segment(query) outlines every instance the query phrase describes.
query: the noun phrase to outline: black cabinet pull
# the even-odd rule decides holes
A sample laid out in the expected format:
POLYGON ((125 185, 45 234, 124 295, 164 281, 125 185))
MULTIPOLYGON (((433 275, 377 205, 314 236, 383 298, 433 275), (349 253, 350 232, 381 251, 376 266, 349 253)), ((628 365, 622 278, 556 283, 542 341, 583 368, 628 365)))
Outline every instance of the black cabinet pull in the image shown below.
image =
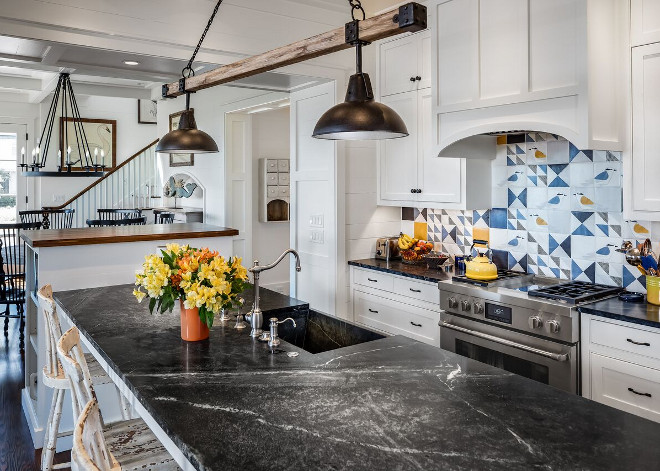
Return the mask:
POLYGON ((413 289, 414 288, 409 288, 411 292, 420 293, 421 293, 421 290, 413 289))
POLYGON ((421 76, 416 76, 415 79, 417 81, 421 81, 421 76))
POLYGON ((637 345, 642 346, 650 346, 650 343, 646 342, 637 342, 631 339, 627 339, 626 338, 627 342, 637 345))
POLYGON ((653 396, 649 393, 643 393, 636 391, 632 388, 629 387, 628 390, 633 393, 637 395, 644 396, 651 398, 653 396))
POLYGON ((416 327, 422 327, 422 324, 418 324, 412 321, 410 321, 410 324, 416 327))
POLYGON ((376 279, 366 278, 369 280, 367 281, 374 282, 378 282, 378 280, 376 279))
POLYGON ((368 311, 372 313, 378 313, 378 311, 374 310, 373 310, 369 308, 368 311))
POLYGON ((410 77, 410 81, 413 82, 417 81, 416 80, 416 77, 410 77))

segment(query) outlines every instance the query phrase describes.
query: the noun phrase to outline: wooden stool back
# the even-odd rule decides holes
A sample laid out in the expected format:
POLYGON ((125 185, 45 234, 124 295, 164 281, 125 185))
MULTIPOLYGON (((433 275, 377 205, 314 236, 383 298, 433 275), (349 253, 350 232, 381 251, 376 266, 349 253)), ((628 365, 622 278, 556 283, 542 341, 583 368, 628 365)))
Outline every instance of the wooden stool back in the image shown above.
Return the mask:
POLYGON ((121 470, 121 466, 117 462, 107 448, 104 437, 103 430, 103 425, 97 400, 92 398, 85 406, 74 429, 72 455, 72 462, 76 464, 78 470, 93 471, 110 471, 121 470))
POLYGON ((46 331, 45 342, 46 340, 46 362, 45 373, 51 377, 57 377, 61 368, 59 362, 57 351, 57 343, 62 335, 61 327, 55 309, 55 303, 53 299, 52 285, 48 284, 39 289, 37 295, 40 309, 44 318, 44 324, 46 331))
POLYGON ((83 351, 80 342, 80 335, 78 329, 74 326, 64 333, 59 340, 57 347, 59 357, 65 372, 70 381, 72 394, 72 401, 74 417, 79 417, 82 412, 83 407, 90 401, 96 398, 91 377, 83 351))

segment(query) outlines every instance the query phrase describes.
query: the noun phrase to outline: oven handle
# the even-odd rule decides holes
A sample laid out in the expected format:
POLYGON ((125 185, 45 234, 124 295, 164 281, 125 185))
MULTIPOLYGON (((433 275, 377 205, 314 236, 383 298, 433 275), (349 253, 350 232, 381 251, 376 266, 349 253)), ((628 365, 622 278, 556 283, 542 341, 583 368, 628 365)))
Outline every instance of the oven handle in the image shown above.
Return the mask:
POLYGON ((458 326, 442 321, 439 324, 441 327, 474 336, 480 338, 492 341, 496 343, 511 347, 528 352, 549 358, 561 362, 566 362, 569 358, 569 354, 559 354, 550 352, 532 347, 519 343, 480 332, 470 329, 458 326))

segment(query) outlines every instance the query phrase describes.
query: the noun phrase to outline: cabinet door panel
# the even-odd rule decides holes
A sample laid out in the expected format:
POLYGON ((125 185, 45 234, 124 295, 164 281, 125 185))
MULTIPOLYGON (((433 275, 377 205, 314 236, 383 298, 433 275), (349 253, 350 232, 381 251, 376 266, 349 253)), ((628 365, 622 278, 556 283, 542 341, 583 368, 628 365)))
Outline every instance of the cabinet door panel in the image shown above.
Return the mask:
POLYGON ((418 84, 418 88, 421 89, 430 88, 432 85, 432 40, 431 30, 425 31, 427 32, 419 33, 418 46, 419 55, 418 60, 418 67, 421 80, 418 84))
POLYGON ((580 48, 586 48, 586 33, 581 25, 586 25, 586 8, 583 0, 529 0, 529 76, 531 92, 556 89, 578 85, 578 72, 579 62, 585 60, 586 54, 580 48), (584 35, 584 40, 580 39, 579 34, 584 35))
POLYGON ((472 102, 478 95, 478 86, 477 82, 478 72, 478 0, 465 0, 461 1, 449 1, 435 5, 435 11, 431 13, 436 23, 437 35, 434 46, 437 50, 437 58, 433 65, 437 80, 437 106, 445 106, 472 102))
POLYGON ((381 142, 380 169, 380 188, 381 200, 415 201, 417 196, 410 191, 417 188, 417 92, 413 91, 383 98, 382 103, 389 106, 397 112, 405 122, 410 134, 406 137, 388 140, 381 142))
POLYGON ((660 93, 660 44, 655 44, 633 48, 632 57, 632 94, 633 120, 632 179, 633 209, 645 211, 660 211, 660 186, 657 179, 660 174, 660 159, 657 154, 660 147, 660 93))
POLYGON ((660 2, 657 0, 631 0, 631 38, 632 46, 637 46, 656 42, 660 42, 660 2))
POLYGON ((419 155, 418 174, 419 188, 423 191, 416 196, 419 202, 445 202, 460 203, 462 198, 462 185, 461 164, 463 159, 453 158, 440 158, 432 152, 433 144, 432 121, 432 101, 431 90, 424 90, 419 92, 418 100, 419 106, 419 144, 420 150, 419 155))
POLYGON ((420 74, 418 70, 418 63, 417 38, 413 35, 405 37, 386 42, 380 45, 380 85, 378 93, 380 93, 381 97, 405 92, 417 89, 417 82, 410 80, 420 74))
POLYGON ((480 2, 479 23, 480 99, 499 98, 527 92, 527 0, 483 0, 480 2))

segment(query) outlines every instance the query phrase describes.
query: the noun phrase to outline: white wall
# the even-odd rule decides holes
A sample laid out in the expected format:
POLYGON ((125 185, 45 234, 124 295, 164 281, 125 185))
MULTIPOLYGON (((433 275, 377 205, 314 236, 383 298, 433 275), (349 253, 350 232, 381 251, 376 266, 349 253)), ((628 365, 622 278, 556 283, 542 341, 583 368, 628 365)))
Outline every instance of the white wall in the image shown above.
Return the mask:
MULTIPOLYGON (((151 124, 137 124, 137 99, 91 96, 79 96, 77 100, 80 111, 81 117, 93 119, 108 119, 117 121, 116 133, 116 161, 118 165, 157 138, 158 126, 151 124)), ((68 178, 64 177, 50 178, 43 177, 38 179, 39 206, 52 206, 63 202, 93 182, 93 178, 68 178)), ((54 124, 46 170, 56 170, 57 162, 57 152, 59 148, 59 117, 57 117, 54 124)), ((40 106, 40 124, 45 121, 50 103, 50 95, 40 106)), ((36 131, 40 134, 42 123, 36 131)), ((31 135, 30 139, 34 145, 35 140, 31 135)))
MULTIPOLYGON (((290 224, 281 222, 264 223, 259 221, 259 205, 260 197, 258 163, 260 158, 290 159, 290 144, 289 140, 290 124, 289 107, 272 111, 252 114, 252 138, 253 170, 252 174, 253 228, 252 246, 254 260, 258 260, 263 264, 271 263, 285 250, 290 247, 290 224)), ((289 264, 282 263, 275 268, 265 273, 263 279, 263 285, 272 289, 289 294, 289 264)))

